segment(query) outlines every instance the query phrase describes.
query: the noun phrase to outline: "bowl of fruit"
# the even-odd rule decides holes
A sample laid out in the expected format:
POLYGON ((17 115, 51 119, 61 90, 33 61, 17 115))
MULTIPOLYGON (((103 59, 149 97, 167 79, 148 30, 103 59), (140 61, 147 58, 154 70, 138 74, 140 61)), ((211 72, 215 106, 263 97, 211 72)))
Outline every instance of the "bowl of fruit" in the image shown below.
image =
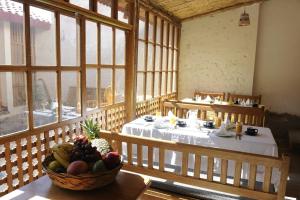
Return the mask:
POLYGON ((86 135, 80 135, 75 138, 73 143, 63 143, 54 145, 51 149, 51 153, 47 156, 43 162, 43 168, 54 184, 62 188, 73 190, 90 190, 108 185, 114 181, 118 173, 122 167, 122 163, 118 152, 114 152, 109 144, 105 139, 99 138, 99 130, 94 126, 98 127, 97 124, 92 123, 86 127, 88 119, 83 126, 86 135))

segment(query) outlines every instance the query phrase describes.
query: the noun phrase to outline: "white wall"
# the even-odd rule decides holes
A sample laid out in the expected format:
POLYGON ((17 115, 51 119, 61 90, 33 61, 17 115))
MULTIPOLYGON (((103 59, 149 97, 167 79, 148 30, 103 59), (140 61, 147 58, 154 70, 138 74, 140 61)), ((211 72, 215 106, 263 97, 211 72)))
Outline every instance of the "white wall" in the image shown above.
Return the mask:
POLYGON ((240 16, 244 8, 240 8, 205 16, 182 22, 181 49, 179 68, 179 98, 193 95, 194 90, 237 93, 248 94, 252 94, 253 80, 255 57, 259 6, 256 4, 246 8, 251 18, 251 25, 240 27, 238 23, 240 16))
POLYGON ((254 80, 254 93, 258 94, 262 94, 262 101, 271 111, 281 113, 288 113, 298 115, 300 116, 300 11, 300 0, 271 0, 262 4, 261 8, 259 28, 258 39, 256 64, 254 80))
POLYGON ((300 116, 300 6, 300 0, 270 0, 264 2, 260 6, 256 5, 245 8, 250 15, 251 25, 247 27, 239 27, 237 23, 240 14, 243 8, 234 9, 212 15, 200 17, 189 21, 183 22, 182 27, 179 84, 179 98, 192 96, 194 90, 232 92, 246 94, 262 94, 262 102, 271 112, 292 114, 300 116))

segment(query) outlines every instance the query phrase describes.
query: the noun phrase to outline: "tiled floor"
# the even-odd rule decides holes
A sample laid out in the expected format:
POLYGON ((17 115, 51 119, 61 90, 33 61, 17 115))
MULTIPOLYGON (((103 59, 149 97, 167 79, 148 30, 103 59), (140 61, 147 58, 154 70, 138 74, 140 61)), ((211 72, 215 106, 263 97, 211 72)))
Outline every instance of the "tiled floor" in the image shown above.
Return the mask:
POLYGON ((295 198, 299 200, 300 200, 300 152, 299 150, 291 153, 290 154, 291 160, 289 177, 288 184, 287 182, 286 196, 295 198))

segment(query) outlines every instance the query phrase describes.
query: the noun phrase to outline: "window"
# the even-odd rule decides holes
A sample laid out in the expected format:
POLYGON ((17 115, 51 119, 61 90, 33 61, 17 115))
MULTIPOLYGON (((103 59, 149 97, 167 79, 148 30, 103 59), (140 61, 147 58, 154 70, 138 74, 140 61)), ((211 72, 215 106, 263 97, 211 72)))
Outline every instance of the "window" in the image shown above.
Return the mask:
POLYGON ((61 75, 62 80, 64 80, 64 84, 63 82, 61 89, 62 94, 62 120, 66 120, 78 117, 81 115, 81 98, 80 77, 80 73, 78 72, 63 71, 61 75))
POLYGON ((100 86, 101 84, 100 93, 100 98, 101 106, 112 105, 113 103, 113 92, 112 79, 113 81, 112 74, 112 69, 101 68, 101 81, 100 86))
POLYGON ((89 21, 86 21, 86 63, 89 64, 97 64, 97 54, 98 56, 97 49, 98 49, 97 46, 97 23, 89 21))
POLYGON ((129 10, 129 6, 130 6, 128 2, 126 1, 128 0, 118 0, 118 20, 122 21, 123 22, 128 23, 129 15, 130 14, 129 10))
POLYGON ((177 30, 176 26, 169 22, 159 16, 156 16, 152 11, 148 11, 141 7, 139 11, 139 24, 138 47, 137 79, 137 101, 149 100, 149 99, 174 92, 176 92, 176 88, 175 84, 177 80, 177 55, 177 50, 174 46, 174 39, 177 35, 174 36, 174 30, 177 30))
POLYGON ((89 0, 70 0, 70 3, 83 8, 88 9, 89 9, 89 0))
POLYGON ((24 16, 22 12, 23 10, 23 4, 9 0, 7 0, 7 11, 1 11, 0 26, 0 65, 25 65, 25 55, 24 24, 24 16), (21 11, 19 14, 14 13, 14 9, 10 9, 15 8, 21 11))
POLYGON ((97 0, 97 12, 101 14, 106 16, 111 17, 112 3, 112 1, 102 0, 97 0))
POLYGON ((79 66, 80 62, 79 61, 80 56, 79 41, 79 28, 78 26, 75 18, 63 15, 60 15, 60 35, 61 55, 61 65, 64 66, 79 66))
POLYGON ((31 50, 32 52, 31 57, 32 65, 41 66, 56 66, 56 38, 55 31, 56 33, 55 23, 55 19, 54 12, 32 6, 30 6, 30 28, 31 26, 30 32, 32 41, 31 44, 31 50), (36 15, 40 16, 39 19, 36 15))
POLYGON ((112 65, 113 63, 113 31, 111 27, 105 25, 101 25, 101 64, 106 65, 112 65))
POLYGON ((57 121, 58 114, 57 111, 58 104, 57 97, 57 87, 56 72, 35 72, 33 73, 32 82, 32 89, 33 109, 34 127, 38 127, 44 125, 52 123, 57 121))
POLYGON ((87 68, 86 75, 87 99, 86 98, 87 104, 87 109, 88 111, 92 109, 97 108, 97 69, 93 68, 87 68))
POLYGON ((26 84, 25 73, 23 72, 0 72, 0 131, 0 136, 6 134, 26 130, 28 129, 28 110, 26 98, 27 94, 24 88, 26 84), (16 79, 18 77, 22 77, 22 79, 16 79))

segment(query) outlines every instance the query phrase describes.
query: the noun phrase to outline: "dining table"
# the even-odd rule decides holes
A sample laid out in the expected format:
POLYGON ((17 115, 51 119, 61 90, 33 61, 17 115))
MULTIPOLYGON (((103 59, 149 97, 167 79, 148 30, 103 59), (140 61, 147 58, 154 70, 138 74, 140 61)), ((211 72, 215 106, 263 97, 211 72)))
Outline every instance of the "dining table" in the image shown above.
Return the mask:
MULTIPOLYGON (((152 116, 154 120, 151 122, 145 120, 145 115, 124 125, 122 129, 122 134, 152 138, 188 144, 224 149, 267 156, 278 157, 278 148, 274 138, 270 129, 266 127, 260 127, 250 126, 253 128, 258 129, 258 136, 252 136, 244 134, 239 140, 235 137, 221 137, 216 134, 218 130, 217 128, 213 129, 203 127, 205 122, 198 119, 195 127, 195 123, 190 123, 188 119, 175 119, 178 121, 186 121, 187 126, 183 127, 175 126, 170 123, 170 117, 152 116)), ((181 169, 182 159, 182 154, 174 151, 166 150, 165 157, 165 166, 166 170, 176 171, 181 169)), ((279 182, 279 169, 273 169, 271 181, 275 187, 279 182)), ((244 163, 242 167, 242 178, 247 179, 249 174, 249 164, 244 163)), ((193 154, 189 154, 188 163, 188 167, 192 173, 194 165, 195 157, 193 154)), ((264 169, 262 166, 258 166, 257 171, 257 180, 262 182, 264 173, 264 169)), ((228 161, 228 176, 234 176, 234 161, 228 161)), ((205 172, 207 169, 207 158, 203 157, 201 160, 201 172, 205 172)), ((214 172, 218 173, 221 167, 220 160, 215 159, 214 164, 214 172)), ((143 147, 143 162, 147 162, 147 155, 146 147, 143 147)), ((153 156, 154 166, 158 163, 159 159, 158 154, 154 152, 154 158, 153 156)), ((122 154, 126 159, 127 152, 127 148, 123 143, 122 154)), ((241 128, 243 133, 250 127, 245 125, 241 128)), ((133 158, 136 158, 136 148, 133 148, 133 158)), ((235 130, 229 130, 232 136, 235 136, 235 130)))
POLYGON ((78 191, 63 189, 58 187, 53 184, 51 180, 47 175, 43 176, 32 182, 3 196, 0 199, 7 200, 60 200, 112 200, 134 200, 139 199, 150 184, 150 178, 137 174, 122 170, 121 170, 117 176, 114 182, 101 188, 90 190, 82 191, 78 191))

